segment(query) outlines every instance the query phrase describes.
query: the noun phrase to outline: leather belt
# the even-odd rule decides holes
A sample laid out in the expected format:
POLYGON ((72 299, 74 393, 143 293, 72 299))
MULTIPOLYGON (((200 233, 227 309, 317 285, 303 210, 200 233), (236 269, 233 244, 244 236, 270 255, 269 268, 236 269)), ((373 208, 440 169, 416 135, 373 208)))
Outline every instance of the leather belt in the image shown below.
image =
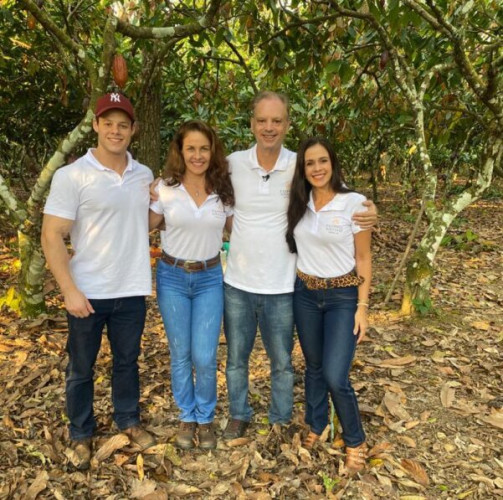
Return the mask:
POLYGON ((188 272, 195 272, 213 268, 220 263, 220 254, 219 254, 213 258, 204 261, 188 260, 178 259, 168 254, 163 251, 161 257, 164 262, 170 265, 181 268, 188 272))

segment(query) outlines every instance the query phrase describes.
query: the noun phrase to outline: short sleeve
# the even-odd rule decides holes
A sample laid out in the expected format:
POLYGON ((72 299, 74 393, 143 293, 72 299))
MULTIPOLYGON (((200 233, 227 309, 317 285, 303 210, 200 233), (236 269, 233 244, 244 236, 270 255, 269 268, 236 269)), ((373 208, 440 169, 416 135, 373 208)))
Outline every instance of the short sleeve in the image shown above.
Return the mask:
POLYGON ((224 210, 226 218, 234 215, 234 209, 232 206, 228 205, 224 205, 224 210))
POLYGON ((55 172, 53 177, 49 194, 44 209, 44 214, 52 215, 71 220, 75 220, 80 202, 79 190, 75 179, 70 174, 68 168, 63 168, 55 172))
POLYGON ((160 200, 160 189, 161 183, 164 181, 160 181, 155 187, 155 191, 159 196, 159 197, 156 201, 152 201, 150 204, 149 208, 154 212, 159 215, 163 214, 163 211, 162 206, 160 200))

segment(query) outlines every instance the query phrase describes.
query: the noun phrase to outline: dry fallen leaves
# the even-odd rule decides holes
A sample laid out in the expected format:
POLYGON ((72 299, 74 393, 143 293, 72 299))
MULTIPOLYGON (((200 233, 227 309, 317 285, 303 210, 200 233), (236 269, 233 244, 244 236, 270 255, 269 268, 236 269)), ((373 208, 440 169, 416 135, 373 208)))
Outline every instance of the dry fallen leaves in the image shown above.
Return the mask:
POLYGON ((120 433, 111 437, 101 446, 93 457, 96 461, 100 462, 106 459, 112 455, 115 451, 129 444, 130 442, 129 438, 124 434, 120 433))
POLYGON ((395 417, 401 420, 407 421, 411 419, 410 415, 404 407, 402 402, 402 398, 399 394, 395 394, 391 392, 386 392, 383 399, 383 403, 387 410, 395 417))
POLYGON ((494 409, 494 407, 491 411, 490 415, 485 417, 482 417, 479 419, 493 426, 498 428, 503 429, 503 409, 494 409))
POLYGON ((401 464, 404 470, 417 482, 423 486, 429 486, 429 478, 424 468, 417 461, 410 459, 402 459, 401 464))
MULTIPOLYGON (((439 294, 434 305, 447 314, 411 320, 380 315, 370 341, 360 345, 352 374, 371 450, 368 470, 358 478, 344 479, 337 472, 343 471, 344 449, 331 447, 332 437, 337 435, 337 423, 311 452, 301 448, 299 434, 304 435, 302 374, 305 364, 297 341, 293 358, 296 376, 294 424, 285 432, 271 436, 267 420, 270 386, 269 365, 259 337, 250 362, 251 396, 257 419, 245 437, 231 442, 220 440, 216 451, 178 451, 170 444, 176 431, 177 415, 170 387, 169 357, 164 330, 152 298, 140 364, 142 388, 142 418, 155 430, 161 444, 139 454, 136 449, 125 445, 102 450, 89 472, 74 472, 63 456, 68 439, 64 418, 64 381, 66 325, 49 318, 27 323, 6 315, 0 316, 0 468, 0 497, 21 500, 28 498, 139 498, 143 500, 166 500, 170 498, 248 498, 256 500, 275 498, 342 498, 423 500, 433 498, 500 498, 503 487, 503 463, 498 457, 503 446, 502 435, 500 356, 502 338, 494 326, 499 324, 497 278, 478 287, 477 276, 495 273, 494 252, 464 268, 466 254, 442 248, 435 280, 439 294), (412 455, 416 466, 400 461, 412 455)), ((95 410, 99 430, 95 441, 100 451, 113 424, 111 419, 110 382, 111 357, 106 338, 97 364, 95 410)), ((219 346, 218 371, 219 402, 216 421, 223 430, 227 413, 225 386, 225 343, 219 346)), ((384 246, 375 268, 381 284, 389 278, 389 248, 384 246)), ((399 304, 400 294, 395 294, 395 305, 399 304)))
POLYGON ((49 479, 49 474, 44 470, 38 474, 26 493, 26 500, 35 500, 38 494, 42 492, 47 486, 49 479))
POLYGON ((445 408, 447 408, 451 407, 454 401, 455 395, 455 389, 447 382, 442 386, 441 391, 440 397, 442 404, 445 408))

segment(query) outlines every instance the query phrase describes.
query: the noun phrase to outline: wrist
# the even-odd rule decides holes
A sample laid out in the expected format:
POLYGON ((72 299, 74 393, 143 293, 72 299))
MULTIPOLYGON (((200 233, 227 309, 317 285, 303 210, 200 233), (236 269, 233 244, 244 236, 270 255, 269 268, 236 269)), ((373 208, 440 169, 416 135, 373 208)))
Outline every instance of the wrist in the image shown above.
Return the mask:
POLYGON ((369 306, 369 302, 361 300, 360 299, 357 303, 357 307, 359 308, 363 308, 368 309, 369 306))

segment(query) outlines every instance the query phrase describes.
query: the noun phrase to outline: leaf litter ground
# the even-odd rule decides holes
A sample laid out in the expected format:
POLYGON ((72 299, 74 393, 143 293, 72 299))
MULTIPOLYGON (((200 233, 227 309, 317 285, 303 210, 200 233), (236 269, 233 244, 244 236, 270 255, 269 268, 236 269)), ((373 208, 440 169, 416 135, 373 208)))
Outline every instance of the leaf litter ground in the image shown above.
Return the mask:
MULTIPOLYGON (((387 307, 382 304, 412 227, 410 210, 393 198, 382 200, 380 227, 374 238, 374 272, 370 334, 358 349, 352 373, 371 450, 367 472, 351 479, 344 474, 342 447, 336 424, 326 430, 320 443, 311 453, 303 448, 303 359, 297 340, 294 347, 295 403, 293 423, 281 428, 268 426, 269 372, 267 358, 259 338, 250 363, 250 396, 255 412, 254 422, 243 439, 220 443, 215 451, 179 451, 172 446, 178 422, 170 388, 170 371, 167 344, 154 298, 150 304, 140 363, 142 387, 142 415, 145 426, 155 434, 160 444, 142 453, 130 446, 127 437, 117 434, 111 418, 110 383, 111 354, 105 338, 96 368, 95 411, 99 425, 91 470, 84 473, 72 469, 64 409, 64 383, 66 323, 56 292, 51 292, 52 312, 33 321, 20 320, 4 310, 0 318, 0 499, 70 498, 109 499, 138 498, 153 500, 171 498, 245 498, 263 500, 270 498, 445 499, 486 499, 503 497, 503 385, 501 284, 503 235, 500 228, 503 202, 498 198, 481 201, 464 212, 439 252, 432 292, 435 310, 424 317, 404 318, 394 313, 400 302, 400 284, 387 307)), ((226 426, 225 340, 222 335, 218 358, 219 401, 215 421, 219 432, 226 426)), ((5 245, 0 252, 0 271, 5 292, 15 278, 9 270, 15 264, 5 245)))

